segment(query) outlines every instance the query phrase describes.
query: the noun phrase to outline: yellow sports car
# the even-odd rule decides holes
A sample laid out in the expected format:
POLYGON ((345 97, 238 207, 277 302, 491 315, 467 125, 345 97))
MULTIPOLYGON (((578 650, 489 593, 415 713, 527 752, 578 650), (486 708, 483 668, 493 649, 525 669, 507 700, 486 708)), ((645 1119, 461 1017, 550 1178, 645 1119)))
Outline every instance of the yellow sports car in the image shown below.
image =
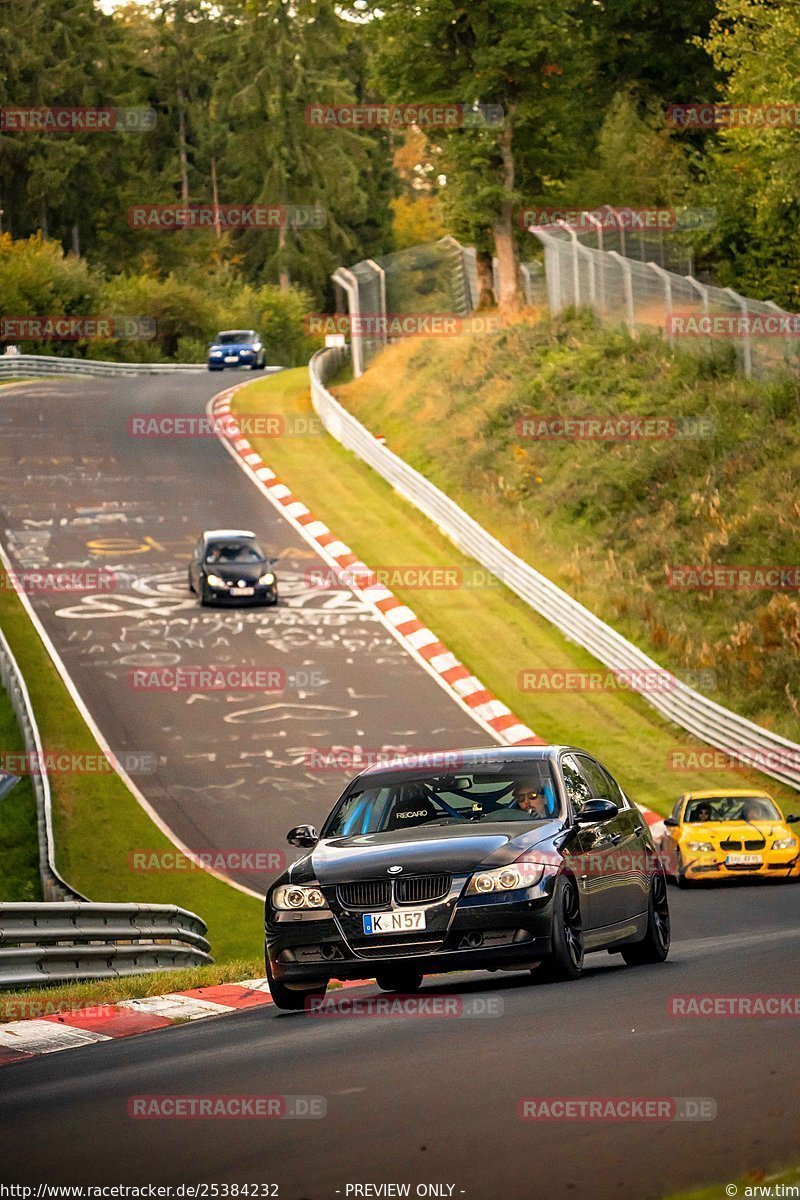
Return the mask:
POLYGON ((721 791, 703 791, 684 794, 676 802, 671 815, 665 820, 659 846, 665 870, 681 888, 700 879, 725 879, 744 876, 786 878, 800 878, 800 840, 788 826, 800 820, 800 816, 793 814, 785 818, 770 795, 749 790, 728 789, 721 791))

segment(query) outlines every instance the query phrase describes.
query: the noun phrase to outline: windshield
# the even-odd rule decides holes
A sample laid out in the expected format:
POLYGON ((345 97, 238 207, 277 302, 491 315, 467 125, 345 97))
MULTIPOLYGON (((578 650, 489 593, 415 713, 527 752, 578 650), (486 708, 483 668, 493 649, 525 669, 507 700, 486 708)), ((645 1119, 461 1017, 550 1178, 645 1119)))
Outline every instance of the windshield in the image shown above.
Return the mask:
POLYGON ((686 823, 702 823, 712 821, 730 822, 737 821, 770 821, 781 820, 781 816, 775 805, 768 796, 716 797, 712 800, 700 799, 690 802, 687 806, 685 819, 686 823))
POLYGON ((527 822, 552 819, 563 814, 547 761, 527 763, 524 769, 511 772, 468 772, 411 779, 406 772, 352 793, 335 809, 322 831, 323 837, 389 832, 421 826, 434 826, 505 821, 527 822))
POLYGON ((226 564, 255 564, 265 561, 265 556, 258 544, 251 542, 230 542, 228 543, 213 543, 207 548, 205 561, 209 563, 226 564))
POLYGON ((230 345, 246 343, 252 343, 255 339, 255 334, 251 331, 229 331, 218 334, 217 344, 226 345, 230 345))

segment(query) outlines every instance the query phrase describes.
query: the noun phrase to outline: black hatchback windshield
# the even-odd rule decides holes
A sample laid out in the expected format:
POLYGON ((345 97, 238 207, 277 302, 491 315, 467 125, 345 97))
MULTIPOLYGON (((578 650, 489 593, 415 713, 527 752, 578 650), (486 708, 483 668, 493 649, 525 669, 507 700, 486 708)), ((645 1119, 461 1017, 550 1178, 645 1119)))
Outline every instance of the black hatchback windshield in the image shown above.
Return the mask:
POLYGON ((231 541, 229 542, 213 542, 207 548, 205 561, 209 563, 226 564, 255 564, 265 561, 265 555, 257 543, 250 541, 231 541))
POLYGON ((422 825, 433 826, 502 821, 527 822, 552 819, 563 815, 548 763, 544 761, 526 763, 524 768, 514 772, 461 772, 445 775, 433 775, 415 779, 399 772, 395 778, 382 775, 375 785, 352 793, 335 809, 322 831, 322 837, 332 837, 397 831, 422 825))

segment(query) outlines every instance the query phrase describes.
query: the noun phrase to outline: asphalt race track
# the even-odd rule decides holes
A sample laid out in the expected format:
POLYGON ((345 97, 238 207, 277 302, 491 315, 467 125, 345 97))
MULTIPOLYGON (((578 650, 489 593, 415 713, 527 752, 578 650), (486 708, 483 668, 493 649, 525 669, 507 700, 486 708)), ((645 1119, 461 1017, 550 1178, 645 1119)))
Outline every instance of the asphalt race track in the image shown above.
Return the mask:
MULTIPOLYGON (((435 1194, 475 1200, 646 1197, 800 1160, 800 1032, 797 1017, 694 1018, 671 1015, 671 997, 800 993, 800 885, 742 885, 671 892, 674 948, 665 966, 630 968, 606 954, 591 956, 581 982, 547 986, 525 974, 463 975, 427 982, 421 996, 437 991, 474 1006, 474 1015, 438 1017, 281 1014, 270 1007, 10 1064, 0 1072, 0 1180, 4 1183, 277 1184, 281 1200, 333 1200, 356 1195, 351 1185, 438 1185, 435 1194), (141 1120, 128 1115, 132 1096, 320 1096, 327 1113, 318 1119, 141 1120), (607 1121, 521 1120, 517 1109, 522 1098, 624 1097, 710 1101, 712 1120, 607 1121)), ((309 772, 303 751, 308 745, 481 745, 489 738, 405 653, 348 591, 320 594, 307 586, 305 574, 319 560, 258 493, 215 440, 140 441, 126 434, 126 417, 143 412, 199 412, 221 385, 217 377, 35 384, 3 395, 2 536, 18 567, 97 564, 131 575, 129 588, 98 597, 35 596, 34 603, 104 734, 115 749, 157 752, 158 770, 136 782, 178 836, 193 847, 280 847, 290 824, 322 818, 342 778, 309 772), (284 597, 278 611, 203 611, 184 589, 187 555, 199 528, 230 525, 255 528, 278 557, 284 597), (271 697, 137 693, 126 682, 131 666, 180 664, 279 666, 312 684, 271 697)), ((340 1005, 379 993, 367 985, 329 993, 340 1005)))
MULTIPOLYGON (((192 850, 238 850, 285 854, 285 832, 300 821, 321 822, 350 772, 319 770, 309 761, 308 750, 340 747, 432 749, 492 744, 492 739, 408 654, 362 601, 349 590, 313 586, 325 564, 244 475, 215 437, 141 438, 128 433, 128 419, 142 414, 203 413, 208 399, 243 376, 200 373, 196 376, 40 382, 5 392, 0 407, 0 535, 18 571, 55 567, 107 568, 118 586, 98 594, 32 594, 33 603, 96 722, 115 753, 132 752, 134 781, 172 831, 192 850), (203 608, 186 587, 187 564, 194 541, 202 528, 252 528, 278 560, 280 602, 277 609, 203 608), (131 686, 132 669, 177 667, 256 667, 286 673, 286 687, 276 693, 143 691, 131 686)), ((239 874, 240 883, 263 892, 273 875, 239 874)))
MULTIPOLYGON (((677 937, 670 960, 663 967, 627 968, 606 954, 590 956, 586 976, 575 984, 534 984, 526 974, 457 976, 443 988, 451 996, 502 1003, 502 1015, 490 1017, 316 1017, 262 1009, 9 1065, 0 1075, 1 1178, 10 1182, 106 1183, 277 1182, 282 1200, 335 1200, 356 1183, 419 1183, 453 1184, 453 1194, 474 1200, 651 1197, 707 1179, 731 1180, 747 1169, 797 1161, 800 1146, 800 1035, 797 1018, 678 1018, 668 1015, 669 997, 710 993, 795 993, 800 991, 798 886, 777 884, 670 894, 677 937), (577 1097, 703 1097, 717 1103, 716 1120, 622 1123, 521 1121, 515 1112, 520 1097, 577 1097), (130 1096, 163 1095, 311 1095, 325 1098, 328 1116, 311 1120, 141 1120, 127 1116, 130 1096)), ((377 994, 370 986, 339 993, 348 999, 377 994)))

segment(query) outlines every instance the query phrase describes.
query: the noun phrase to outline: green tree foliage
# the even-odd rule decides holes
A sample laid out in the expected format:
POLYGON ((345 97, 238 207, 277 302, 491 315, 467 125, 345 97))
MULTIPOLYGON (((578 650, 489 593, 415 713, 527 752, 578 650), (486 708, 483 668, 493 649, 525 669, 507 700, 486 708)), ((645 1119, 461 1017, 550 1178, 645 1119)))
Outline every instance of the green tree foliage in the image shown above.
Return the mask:
MULTIPOLYGON (((721 281, 757 298, 772 299, 793 311, 800 311, 800 129, 797 122, 782 128, 767 128, 758 125, 730 127, 709 138, 706 196, 718 207, 718 223, 707 247, 707 255, 721 281)), ((794 0, 722 0, 705 45, 725 81, 716 102, 748 106, 787 105, 800 111, 800 8, 794 0)))

